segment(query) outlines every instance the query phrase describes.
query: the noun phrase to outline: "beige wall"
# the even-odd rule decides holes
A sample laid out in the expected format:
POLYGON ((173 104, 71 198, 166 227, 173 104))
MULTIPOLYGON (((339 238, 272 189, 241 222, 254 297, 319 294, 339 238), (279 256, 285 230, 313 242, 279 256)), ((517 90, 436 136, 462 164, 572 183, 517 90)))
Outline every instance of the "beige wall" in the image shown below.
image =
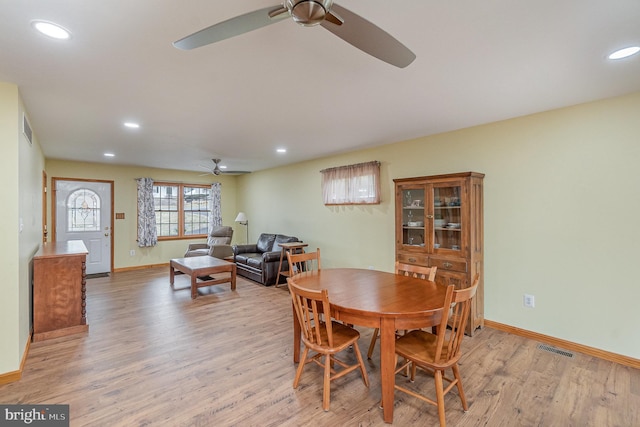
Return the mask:
POLYGON ((31 259, 39 247, 42 222, 42 173, 44 166, 44 157, 34 134, 33 145, 29 144, 22 132, 22 116, 25 111, 16 85, 0 82, 0 140, 2 144, 2 157, 0 161, 0 179, 4 185, 4 206, 0 223, 0 234, 2 241, 0 248, 0 321, 0 374, 18 371, 28 342, 31 325, 31 259))
MULTIPOLYGON (((170 258, 182 257, 189 243, 206 241, 204 239, 188 240, 160 241, 157 246, 150 248, 139 248, 136 241, 137 235, 137 187, 135 179, 141 177, 149 177, 157 181, 181 182, 195 184, 210 184, 214 182, 222 182, 222 208, 223 224, 234 226, 234 241, 244 236, 244 229, 239 229, 238 224, 233 222, 237 213, 236 208, 236 180, 234 176, 216 176, 193 172, 125 166, 116 166, 104 164, 76 162, 52 159, 46 159, 46 166, 49 182, 53 178, 64 178, 106 180, 114 182, 114 213, 125 213, 125 219, 114 220, 113 228, 114 242, 114 270, 144 265, 166 264, 170 258), (135 250, 135 256, 130 256, 130 250, 135 250)), ((52 227, 51 212, 48 213, 50 227, 52 227)), ((52 206, 48 200, 48 206, 52 206)))
POLYGON ((249 217, 250 241, 255 241, 260 232, 277 232, 294 235, 323 250, 323 267, 370 267, 392 271, 394 259, 394 227, 393 178, 466 171, 485 172, 485 312, 488 319, 640 359, 640 341, 636 329, 640 316, 636 307, 640 292, 633 267, 640 251, 640 201, 636 169, 640 163, 639 125, 640 93, 336 156, 241 176, 210 177, 188 172, 43 159, 39 145, 28 146, 19 129, 22 107, 16 85, 0 83, 0 140, 4 146, 0 176, 4 182, 7 205, 0 226, 3 244, 0 248, 0 340, 0 374, 17 370, 23 354, 30 326, 30 292, 29 261, 39 242, 41 217, 40 180, 43 164, 49 177, 113 180, 115 186, 114 211, 125 213, 125 220, 114 220, 115 269, 166 263, 169 258, 182 255, 188 241, 162 242, 155 248, 141 249, 136 247, 136 178, 144 176, 157 180, 196 183, 222 182, 223 223, 235 226, 234 242, 244 242, 244 228, 233 222, 238 211, 243 209, 249 217), (381 160, 383 202, 376 206, 325 207, 321 201, 319 169, 371 160, 381 160), (521 298, 525 292, 536 296, 536 309, 524 309, 521 298), (21 216, 25 229, 19 234, 18 226, 21 216), (136 257, 128 256, 131 249, 136 250, 136 257))
POLYGON ((31 145, 22 131, 22 116, 25 111, 22 102, 20 102, 19 127, 19 174, 18 194, 19 226, 23 227, 19 233, 19 332, 19 341, 22 345, 21 351, 29 339, 32 323, 32 259, 42 243, 43 184, 44 156, 34 131, 31 145))
POLYGON ((640 312, 637 308, 640 292, 635 264, 640 255, 640 199, 638 171, 640 160, 640 93, 442 134, 251 174, 238 179, 238 207, 246 212, 250 220, 252 240, 262 231, 296 235, 314 247, 322 247, 323 267, 341 266, 392 270, 394 259, 394 225, 393 178, 470 171, 485 172, 485 313, 487 319, 640 359, 640 341, 637 327, 640 323, 640 312), (383 201, 379 206, 324 207, 321 201, 320 169, 371 160, 381 160, 383 201), (537 300, 535 309, 523 307, 523 293, 533 294, 537 300))

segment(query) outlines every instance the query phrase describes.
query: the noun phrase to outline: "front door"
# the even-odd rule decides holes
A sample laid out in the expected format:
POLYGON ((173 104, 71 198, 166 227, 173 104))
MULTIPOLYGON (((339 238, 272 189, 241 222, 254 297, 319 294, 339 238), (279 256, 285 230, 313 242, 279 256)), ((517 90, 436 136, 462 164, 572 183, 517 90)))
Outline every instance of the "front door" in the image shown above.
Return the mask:
POLYGON ((111 222, 112 214, 112 182, 102 181, 79 181, 63 180, 54 178, 55 184, 53 196, 55 201, 55 241, 82 240, 88 250, 86 269, 87 274, 107 273, 111 271, 111 264, 112 226, 111 222))

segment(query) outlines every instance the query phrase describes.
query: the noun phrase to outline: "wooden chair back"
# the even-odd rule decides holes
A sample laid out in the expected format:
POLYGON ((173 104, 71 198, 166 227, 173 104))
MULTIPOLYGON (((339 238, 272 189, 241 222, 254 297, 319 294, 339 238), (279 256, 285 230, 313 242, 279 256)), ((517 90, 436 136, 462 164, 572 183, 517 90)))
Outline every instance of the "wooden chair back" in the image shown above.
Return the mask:
POLYGON ((321 268, 320 254, 320 250, 318 247, 315 252, 310 252, 293 254, 287 251, 287 257, 289 265, 289 271, 292 276, 300 272, 317 270, 318 272, 321 268))
POLYGON ((477 290, 479 279, 479 273, 477 273, 474 278, 472 286, 463 289, 455 290, 453 285, 448 286, 446 295, 443 315, 438 330, 434 360, 444 365, 448 365, 453 361, 458 359, 460 354, 461 345, 470 311, 471 301, 475 295, 477 290))
POLYGON ((326 289, 320 290, 310 290, 298 286, 292 278, 287 278, 288 285, 293 302, 293 306, 301 328, 302 338, 306 345, 312 348, 325 347, 333 347, 333 338, 328 291, 326 289))
POLYGON ((395 266, 395 273, 399 275, 409 276, 425 280, 434 281, 435 279, 437 268, 436 266, 432 267, 427 267, 403 263, 396 261, 395 266))
MULTIPOLYGON (((434 281, 436 275, 437 267, 428 267, 402 263, 396 260, 395 265, 395 274, 417 278, 424 280, 434 281)), ((372 336, 367 355, 370 360, 372 357, 379 334, 379 328, 376 328, 372 336)))

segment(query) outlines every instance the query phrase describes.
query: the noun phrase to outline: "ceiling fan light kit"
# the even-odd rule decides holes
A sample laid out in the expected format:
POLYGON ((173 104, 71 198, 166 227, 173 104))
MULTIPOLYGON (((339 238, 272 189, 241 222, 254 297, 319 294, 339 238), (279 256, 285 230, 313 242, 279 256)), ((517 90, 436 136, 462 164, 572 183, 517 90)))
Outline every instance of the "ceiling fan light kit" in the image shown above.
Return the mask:
POLYGON ((400 42, 380 28, 365 19, 343 7, 333 3, 333 0, 284 0, 283 4, 261 9, 238 16, 200 30, 173 43, 174 46, 180 49, 188 50, 214 43, 278 22, 289 16, 298 24, 307 27, 320 25, 327 30, 346 42, 368 54, 397 67, 404 68, 415 60, 415 54, 400 42))
POLYGON ((333 2, 333 0, 316 1, 312 0, 286 0, 285 5, 295 22, 303 26, 314 26, 322 23, 329 12, 333 2))

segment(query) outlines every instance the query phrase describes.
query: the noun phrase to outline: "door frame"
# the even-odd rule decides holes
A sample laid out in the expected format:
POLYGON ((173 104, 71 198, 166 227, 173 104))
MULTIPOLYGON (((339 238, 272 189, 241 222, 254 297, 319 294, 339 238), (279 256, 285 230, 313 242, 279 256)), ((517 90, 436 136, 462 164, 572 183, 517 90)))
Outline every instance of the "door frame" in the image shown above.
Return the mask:
POLYGON ((42 242, 47 244, 48 238, 48 232, 47 211, 47 194, 48 190, 47 181, 47 175, 45 170, 42 170, 42 177, 43 179, 42 184, 42 242))
POLYGON ((110 185, 111 198, 110 209, 110 220, 111 224, 110 237, 110 273, 114 271, 114 223, 114 180, 85 179, 73 178, 51 177, 51 184, 51 241, 55 242, 57 235, 56 225, 57 215, 56 210, 57 202, 56 198, 57 196, 56 185, 57 181, 66 181, 89 182, 105 183, 110 185))

